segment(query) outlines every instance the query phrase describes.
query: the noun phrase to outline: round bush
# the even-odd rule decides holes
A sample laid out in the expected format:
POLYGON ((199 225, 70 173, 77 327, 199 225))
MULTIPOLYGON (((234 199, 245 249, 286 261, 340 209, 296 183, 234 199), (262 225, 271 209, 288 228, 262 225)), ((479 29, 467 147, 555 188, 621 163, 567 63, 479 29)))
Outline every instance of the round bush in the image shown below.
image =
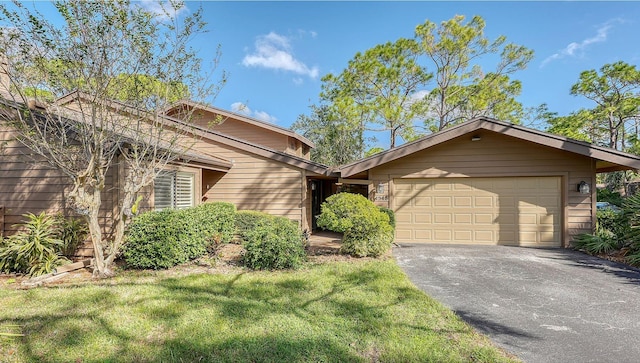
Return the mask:
POLYGON ((377 257, 388 251, 393 241, 394 235, 393 227, 389 223, 387 215, 382 212, 378 214, 362 215, 355 216, 353 220, 354 226, 344 233, 341 249, 341 252, 358 257, 377 257))
POLYGON ((344 253, 359 257, 376 257, 385 253, 391 246, 394 236, 393 229, 390 218, 393 214, 392 210, 387 210, 378 207, 364 196, 350 193, 340 193, 329 197, 322 206, 322 212, 318 219, 318 226, 332 231, 344 233, 341 250, 344 253))
POLYGON ((328 197, 321 207, 321 213, 317 221, 318 226, 335 232, 344 233, 353 226, 354 221, 354 217, 365 214, 371 214, 380 213, 378 207, 365 197, 359 194, 345 193, 339 193, 328 197))
POLYGON ((395 229, 396 225, 396 222, 395 215, 394 211, 388 208, 384 207, 378 207, 380 210, 381 211, 388 215, 389 219, 389 223, 391 226, 391 227, 395 229))
POLYGON ((283 217, 275 217, 267 215, 258 217, 252 229, 246 231, 243 245, 246 251, 243 257, 243 260, 246 266, 252 269, 276 269, 299 268, 306 258, 305 249, 305 244, 303 236, 296 222, 283 217))

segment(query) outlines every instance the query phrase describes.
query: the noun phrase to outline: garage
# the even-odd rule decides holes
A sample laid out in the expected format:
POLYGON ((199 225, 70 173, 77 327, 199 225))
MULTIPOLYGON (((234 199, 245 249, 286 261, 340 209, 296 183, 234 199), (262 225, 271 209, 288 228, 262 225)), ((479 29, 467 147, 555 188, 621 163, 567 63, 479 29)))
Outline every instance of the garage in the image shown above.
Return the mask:
POLYGON ((542 247, 560 247, 562 238, 561 177, 503 177, 501 178, 443 178, 421 179, 397 179, 393 180, 394 192, 394 207, 397 220, 396 241, 401 242, 479 244, 542 247))
POLYGON ((396 243, 433 243, 551 247, 570 247, 575 238, 584 233, 592 233, 596 223, 596 174, 605 172, 640 169, 640 156, 602 147, 592 144, 484 117, 481 117, 426 136, 417 140, 340 167, 339 172, 344 183, 354 179, 360 184, 368 184, 368 197, 379 206, 392 209, 396 215, 396 243))

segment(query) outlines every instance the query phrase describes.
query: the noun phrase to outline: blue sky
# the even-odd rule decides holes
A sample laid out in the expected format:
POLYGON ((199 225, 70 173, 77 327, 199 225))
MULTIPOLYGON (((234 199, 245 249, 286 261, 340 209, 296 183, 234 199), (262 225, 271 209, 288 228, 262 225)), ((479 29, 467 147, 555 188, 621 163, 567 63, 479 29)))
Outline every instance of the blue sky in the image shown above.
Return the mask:
MULTIPOLYGON (((569 95, 570 87, 577 81, 581 71, 599 68, 605 64, 621 60, 636 65, 640 63, 640 47, 637 39, 640 34, 640 2, 407 2, 219 2, 187 3, 192 10, 202 4, 209 29, 207 36, 196 40, 203 57, 219 42, 222 46, 222 68, 230 73, 229 82, 215 101, 216 106, 230 110, 240 103, 245 104, 251 115, 287 127, 301 114, 307 114, 309 105, 318 101, 322 76, 328 73, 339 73, 354 55, 378 44, 404 37, 412 37, 415 26, 429 20, 438 24, 459 14, 470 18, 475 15, 481 15, 486 21, 485 34, 491 39, 504 34, 508 41, 534 49, 535 57, 526 69, 511 76, 522 81, 523 91, 519 101, 528 107, 547 103, 550 110, 563 115, 582 107, 591 107, 587 100, 569 95)), ((386 137, 378 137, 383 145, 386 137)))
MULTIPOLYGON (((404 37, 412 37, 416 26, 427 19, 438 24, 459 14, 470 18, 475 15, 481 15, 486 21, 485 34, 491 39, 504 34, 508 41, 534 49, 535 57, 526 70, 516 73, 511 77, 522 81, 523 89, 520 100, 527 108, 547 103, 550 110, 563 115, 580 108, 592 106, 587 100, 569 95, 570 88, 578 79, 580 72, 621 60, 637 66, 640 62, 640 47, 637 39, 640 34, 640 2, 507 2, 461 2, 410 1, 406 2, 307 2, 187 2, 187 12, 203 6, 208 33, 197 36, 193 44, 203 59, 211 59, 218 44, 223 48, 220 67, 229 73, 228 83, 213 103, 218 107, 235 111, 240 103, 251 116, 288 128, 300 114, 308 114, 310 105, 318 102, 322 77, 328 73, 340 73, 354 55, 378 44, 404 37)), ((380 136, 382 147, 386 137, 380 136)))

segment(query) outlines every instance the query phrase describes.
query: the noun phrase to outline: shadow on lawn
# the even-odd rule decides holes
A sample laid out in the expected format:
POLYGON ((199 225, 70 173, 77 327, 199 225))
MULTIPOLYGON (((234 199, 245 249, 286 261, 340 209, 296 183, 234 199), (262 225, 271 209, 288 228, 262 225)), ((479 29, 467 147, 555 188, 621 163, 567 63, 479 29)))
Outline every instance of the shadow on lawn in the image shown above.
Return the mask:
MULTIPOLYGON (((24 326, 25 337, 18 340, 27 361, 56 362, 63 358, 68 361, 142 361, 167 362, 178 361, 257 362, 281 361, 292 362, 321 361, 375 361, 366 342, 376 341, 386 329, 397 327, 406 334, 461 333, 465 328, 451 328, 441 324, 431 324, 441 330, 428 330, 426 326, 399 321, 391 307, 400 304, 423 304, 424 296, 415 289, 388 286, 390 277, 376 268, 366 266, 352 273, 325 270, 321 281, 330 281, 330 285, 317 286, 317 282, 305 280, 304 273, 271 279, 264 275, 242 274, 230 276, 195 275, 177 278, 169 278, 152 283, 127 283, 66 289, 50 289, 64 292, 64 299, 57 298, 56 309, 22 313, 15 317, 0 316, 0 324, 18 324, 24 326), (71 356, 88 350, 93 345, 104 350, 100 352, 89 351, 89 356, 71 356), (365 342, 352 342, 355 336, 365 342)), ((47 288, 26 293, 47 297, 47 288)))

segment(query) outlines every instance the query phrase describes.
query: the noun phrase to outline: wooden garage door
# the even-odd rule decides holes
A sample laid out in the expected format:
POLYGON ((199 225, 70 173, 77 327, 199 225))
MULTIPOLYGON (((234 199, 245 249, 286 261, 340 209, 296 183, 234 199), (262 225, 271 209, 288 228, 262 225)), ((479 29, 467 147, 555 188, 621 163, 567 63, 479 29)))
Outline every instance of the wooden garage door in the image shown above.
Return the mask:
POLYGON ((397 219, 396 238, 397 242, 493 244, 544 247, 561 247, 561 181, 560 177, 511 177, 507 178, 450 178, 428 179, 394 179, 393 205, 397 219))

